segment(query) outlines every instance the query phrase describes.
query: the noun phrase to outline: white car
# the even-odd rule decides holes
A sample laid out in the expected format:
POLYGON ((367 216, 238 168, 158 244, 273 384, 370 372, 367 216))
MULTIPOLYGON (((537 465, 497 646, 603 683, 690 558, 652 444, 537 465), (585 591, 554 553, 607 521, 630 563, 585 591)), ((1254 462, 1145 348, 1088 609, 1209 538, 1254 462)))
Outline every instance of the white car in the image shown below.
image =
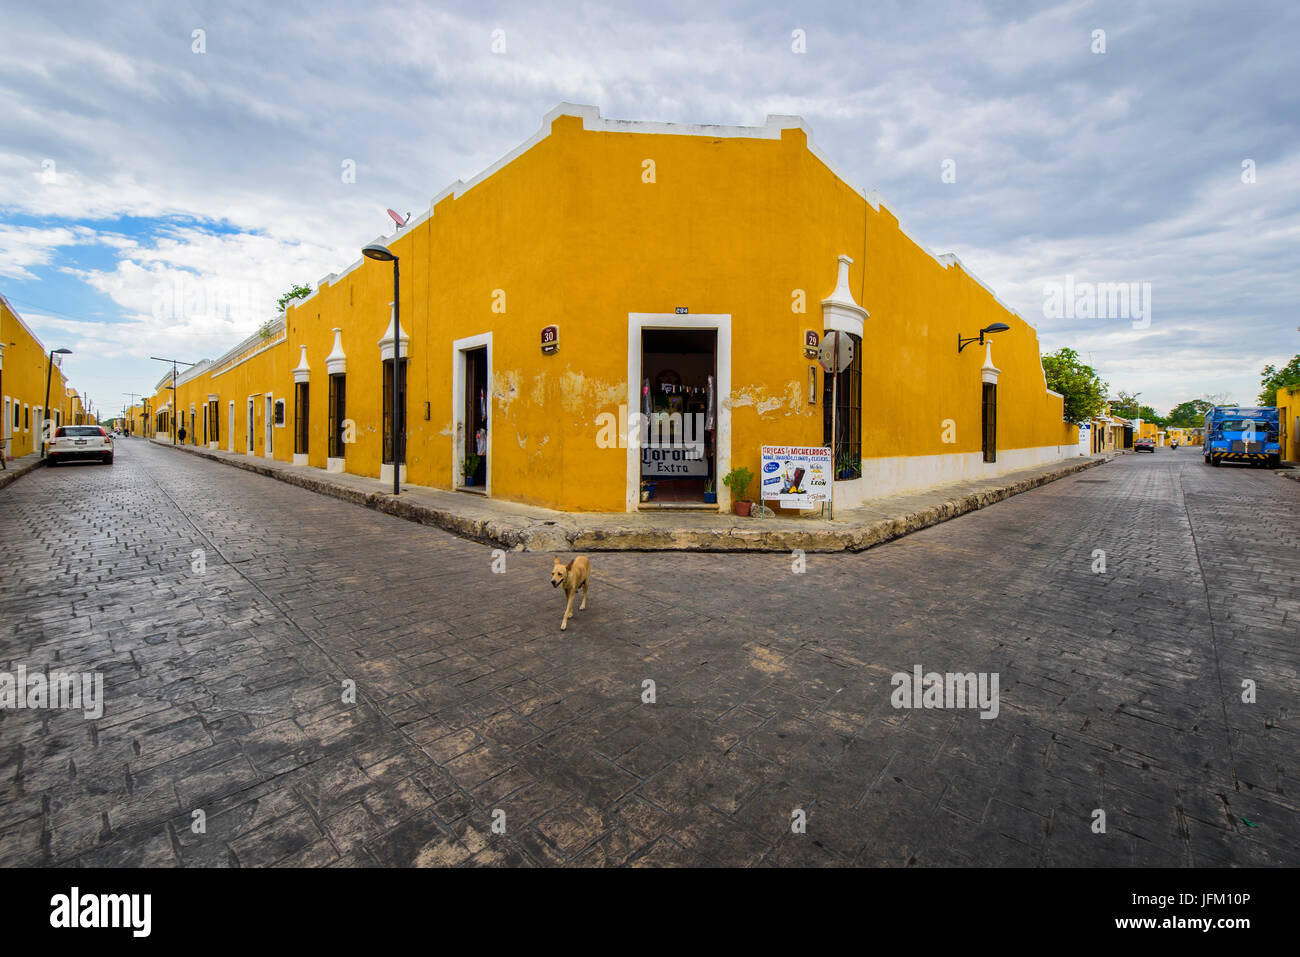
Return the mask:
POLYGON ((47 448, 47 459, 50 467, 68 460, 82 458, 98 458, 105 464, 113 464, 113 440, 102 427, 90 425, 81 426, 62 426, 57 429, 47 448))

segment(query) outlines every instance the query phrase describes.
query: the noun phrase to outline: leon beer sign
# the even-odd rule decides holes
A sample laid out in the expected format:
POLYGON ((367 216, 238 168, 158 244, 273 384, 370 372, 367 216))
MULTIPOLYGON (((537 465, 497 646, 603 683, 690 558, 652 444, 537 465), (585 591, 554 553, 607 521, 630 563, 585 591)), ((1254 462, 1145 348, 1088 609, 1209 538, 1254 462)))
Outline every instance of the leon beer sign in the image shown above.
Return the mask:
POLYGON ((831 453, 828 447, 761 446, 760 497, 762 501, 775 501, 784 508, 809 508, 830 500, 831 453))

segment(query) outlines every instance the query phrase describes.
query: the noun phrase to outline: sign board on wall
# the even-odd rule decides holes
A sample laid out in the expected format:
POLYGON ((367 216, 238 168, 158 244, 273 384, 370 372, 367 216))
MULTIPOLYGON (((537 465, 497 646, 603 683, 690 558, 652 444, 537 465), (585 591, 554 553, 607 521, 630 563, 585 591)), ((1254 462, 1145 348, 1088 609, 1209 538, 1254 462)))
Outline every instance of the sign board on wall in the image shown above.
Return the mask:
POLYGON ((762 501, 775 501, 781 506, 791 508, 809 508, 830 500, 831 452, 827 447, 761 446, 760 497, 762 501))
POLYGON ((543 328, 541 332, 541 350, 544 355, 551 355, 558 351, 559 344, 558 325, 548 325, 543 328))
POLYGON ((641 448, 641 474, 643 478, 707 477, 709 463, 702 446, 680 445, 657 447, 646 445, 641 448))
POLYGON ((804 335, 804 356, 811 359, 817 358, 820 344, 820 338, 817 330, 805 330, 804 335))

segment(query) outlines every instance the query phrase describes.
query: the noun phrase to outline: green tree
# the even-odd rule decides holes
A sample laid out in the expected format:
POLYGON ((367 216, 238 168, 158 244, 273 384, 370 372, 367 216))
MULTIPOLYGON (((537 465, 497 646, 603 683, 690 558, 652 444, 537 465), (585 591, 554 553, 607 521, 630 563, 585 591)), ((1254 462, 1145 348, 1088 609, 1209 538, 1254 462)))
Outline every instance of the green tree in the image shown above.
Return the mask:
POLYGON ((1270 364, 1263 369, 1261 375, 1261 390, 1257 399, 1257 404, 1261 406, 1271 406, 1275 403, 1277 390, 1283 387, 1300 387, 1300 354, 1296 354, 1286 366, 1279 370, 1270 364))
POLYGON ((290 289, 277 300, 278 304, 278 313, 284 314, 289 302, 306 298, 311 295, 312 291, 308 285, 294 284, 290 289))
POLYGON ((1140 408, 1138 400, 1141 393, 1130 393, 1122 390, 1117 393, 1117 397, 1111 400, 1110 405, 1113 414, 1126 419, 1140 418, 1140 408))
POLYGON ((1203 425, 1205 413, 1211 408, 1211 403, 1202 399, 1193 399, 1179 404, 1172 409, 1167 420, 1169 426, 1180 428, 1199 428, 1203 425))
POLYGON ((1152 422, 1160 428, 1165 428, 1168 424, 1168 418, 1161 416, 1152 406, 1143 405, 1139 407, 1137 417, 1141 419, 1145 422, 1152 422))
POLYGON ((1104 412, 1108 384, 1100 380, 1094 368, 1081 362, 1076 351, 1069 348, 1062 348, 1056 352, 1042 356, 1042 364, 1048 388, 1064 396, 1063 411, 1065 421, 1077 426, 1104 412))

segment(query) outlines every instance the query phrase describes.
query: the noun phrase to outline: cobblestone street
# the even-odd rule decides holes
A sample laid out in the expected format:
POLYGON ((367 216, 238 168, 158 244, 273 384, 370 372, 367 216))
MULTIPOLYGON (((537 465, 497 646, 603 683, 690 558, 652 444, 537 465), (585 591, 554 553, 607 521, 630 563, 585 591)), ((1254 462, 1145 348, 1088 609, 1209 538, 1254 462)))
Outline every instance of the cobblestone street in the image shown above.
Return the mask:
POLYGON ((115 464, 41 468, 0 491, 0 668, 102 673, 105 711, 0 710, 0 865, 358 866, 455 865, 1300 865, 1300 746, 1293 723, 1300 684, 1300 485, 1263 470, 1204 466, 1197 448, 1123 457, 861 554, 809 555, 802 575, 789 554, 595 553, 589 604, 560 632, 564 596, 550 585, 550 555, 508 552, 498 574, 490 547, 136 439, 119 441, 115 464), (970 709, 895 709, 891 674, 923 671, 997 674, 1001 699, 995 719, 970 709), (1243 703, 1243 681, 1255 682, 1257 701, 1243 703), (805 812, 806 834, 791 831, 795 811, 805 812), (1106 833, 1094 833, 1095 810, 1105 811, 1106 833))

